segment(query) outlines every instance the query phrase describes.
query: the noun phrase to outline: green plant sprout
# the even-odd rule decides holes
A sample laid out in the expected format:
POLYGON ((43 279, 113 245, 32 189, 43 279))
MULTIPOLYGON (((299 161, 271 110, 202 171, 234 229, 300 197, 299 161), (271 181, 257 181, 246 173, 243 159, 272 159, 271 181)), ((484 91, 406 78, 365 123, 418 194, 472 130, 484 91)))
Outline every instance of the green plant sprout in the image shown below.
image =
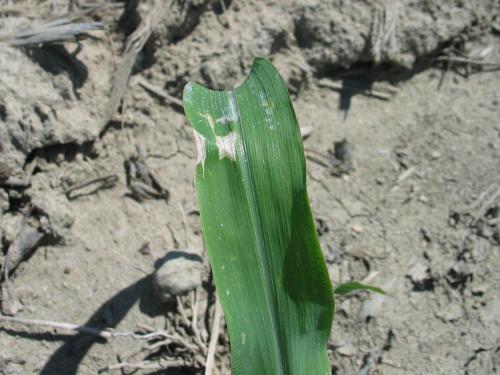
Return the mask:
POLYGON ((198 153, 195 181, 201 215, 201 225, 219 297, 223 308, 231 342, 231 362, 233 375, 324 375, 331 374, 326 350, 334 313, 334 293, 344 294, 361 288, 381 293, 380 289, 353 282, 341 285, 333 290, 317 236, 306 188, 306 172, 304 152, 297 120, 284 82, 272 64, 264 58, 256 58, 247 79, 237 88, 227 91, 213 91, 194 83, 188 83, 184 90, 184 106, 187 117, 193 127, 198 153))

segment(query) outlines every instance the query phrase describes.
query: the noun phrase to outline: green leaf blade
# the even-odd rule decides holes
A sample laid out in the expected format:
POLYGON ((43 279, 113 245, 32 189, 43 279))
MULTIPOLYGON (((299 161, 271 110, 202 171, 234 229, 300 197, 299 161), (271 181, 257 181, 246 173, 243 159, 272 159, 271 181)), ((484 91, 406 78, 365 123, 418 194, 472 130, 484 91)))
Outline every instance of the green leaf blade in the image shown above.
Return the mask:
POLYGON ((297 121, 285 85, 276 70, 266 59, 256 59, 247 80, 235 90, 216 92, 191 83, 187 85, 184 94, 185 112, 194 129, 199 153, 195 182, 200 207, 202 228, 218 291, 227 322, 231 341, 233 375, 259 374, 313 375, 330 373, 326 348, 333 318, 334 304, 332 288, 316 234, 306 190, 305 160, 297 121))
POLYGON ((382 289, 377 287, 353 281, 354 282, 347 282, 342 284, 338 286, 334 289, 334 293, 338 295, 344 295, 352 292, 361 290, 374 292, 379 294, 383 294, 384 296, 385 292, 382 289))

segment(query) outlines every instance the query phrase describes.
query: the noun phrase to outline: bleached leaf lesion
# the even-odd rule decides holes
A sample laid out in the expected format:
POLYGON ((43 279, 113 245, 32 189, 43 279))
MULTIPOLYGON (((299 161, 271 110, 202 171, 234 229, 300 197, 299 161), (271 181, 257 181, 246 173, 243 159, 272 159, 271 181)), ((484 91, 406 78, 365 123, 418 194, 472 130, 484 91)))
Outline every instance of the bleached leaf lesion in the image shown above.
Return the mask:
POLYGON ((197 158, 197 164, 201 164, 204 168, 204 165, 206 157, 206 141, 205 137, 193 129, 193 132, 198 155, 197 158))
MULTIPOLYGON (((219 136, 215 135, 215 126, 216 122, 225 124, 235 120, 234 114, 227 115, 215 120, 210 112, 206 113, 202 113, 201 115, 207 122, 215 138, 215 143, 218 150, 219 158, 221 160, 226 157, 233 161, 236 161, 236 149, 237 135, 233 130, 224 136, 219 136)), ((195 131, 194 130, 196 144, 198 152, 198 164, 202 163, 203 167, 206 157, 206 143, 207 141, 204 136, 195 131)))
POLYGON ((235 132, 231 132, 225 136, 220 137, 216 135, 216 143, 219 153, 219 159, 224 159, 222 158, 227 157, 235 162, 236 159, 236 143, 237 137, 235 132))

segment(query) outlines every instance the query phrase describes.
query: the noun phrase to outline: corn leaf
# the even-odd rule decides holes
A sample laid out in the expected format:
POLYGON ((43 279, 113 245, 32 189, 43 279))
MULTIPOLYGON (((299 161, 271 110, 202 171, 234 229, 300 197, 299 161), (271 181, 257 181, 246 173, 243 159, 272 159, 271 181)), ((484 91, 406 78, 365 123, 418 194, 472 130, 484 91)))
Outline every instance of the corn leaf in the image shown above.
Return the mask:
POLYGON ((350 282, 344 283, 338 286, 334 289, 334 293, 340 295, 344 295, 350 293, 354 291, 362 290, 371 291, 380 294, 385 294, 385 292, 380 288, 373 286, 364 284, 357 282, 353 281, 355 282, 350 282))
POLYGON ((265 59, 259 58, 254 61, 251 71, 243 84, 231 91, 212 91, 194 83, 188 83, 184 91, 184 105, 186 114, 193 127, 198 153, 195 181, 200 209, 202 229, 220 300, 223 307, 231 341, 232 374, 237 375, 325 375, 330 373, 326 349, 334 312, 333 292, 316 233, 306 189, 305 159, 297 120, 284 82, 272 64, 265 59))

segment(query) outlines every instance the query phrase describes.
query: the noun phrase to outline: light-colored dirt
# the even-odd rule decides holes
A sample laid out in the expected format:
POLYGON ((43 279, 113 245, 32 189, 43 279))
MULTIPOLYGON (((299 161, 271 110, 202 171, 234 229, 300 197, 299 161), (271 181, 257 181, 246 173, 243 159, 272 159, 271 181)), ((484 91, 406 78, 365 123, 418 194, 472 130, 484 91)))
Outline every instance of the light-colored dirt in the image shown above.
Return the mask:
MULTIPOLYGON (((229 87, 241 81, 255 55, 267 56, 277 65, 289 85, 300 126, 314 129, 304 143, 306 152, 326 154, 344 137, 352 147, 354 171, 340 177, 332 174, 333 170, 308 159, 309 193, 315 218, 321 226, 321 243, 333 282, 368 279, 388 292, 384 298, 362 294, 339 298, 329 349, 333 374, 494 374, 500 370, 500 252, 499 243, 500 177, 499 72, 480 72, 465 78, 449 70, 438 90, 443 71, 431 62, 455 41, 465 44, 467 51, 493 49, 487 59, 499 61, 498 37, 493 30, 494 1, 463 1, 463 6, 435 5, 431 2, 336 2, 324 1, 274 2, 233 0, 224 12, 219 1, 172 1, 135 68, 120 113, 111 124, 101 124, 111 85, 111 73, 125 38, 117 23, 122 10, 115 10, 101 17, 110 25, 108 35, 82 41, 83 52, 76 55, 89 72, 81 87, 65 96, 63 84, 71 85, 71 71, 56 74, 42 69, 29 52, 2 45, 0 53, 0 162, 8 164, 16 178, 23 178, 25 165, 37 164, 29 189, 0 189, 0 235, 3 246, 0 262, 20 228, 29 201, 48 218, 55 236, 20 265, 9 282, 9 297, 2 293, 2 308, 18 317, 77 323, 128 331, 143 323, 161 330, 179 317, 175 304, 162 304, 152 288, 151 274, 166 251, 190 247, 205 259, 204 290, 210 291, 208 264, 200 231, 193 181, 196 152, 189 125, 181 112, 139 84, 141 78, 178 97, 186 80, 194 80, 215 88, 229 87), (170 193, 170 200, 149 199, 139 202, 130 197, 123 162, 136 152, 139 145, 152 172, 170 193), (367 76, 391 81, 399 91, 388 101, 320 86, 318 80, 348 75, 343 84, 366 83, 367 76), (117 174, 118 182, 111 188, 69 199, 64 194, 65 187, 97 175, 117 174), (369 34, 386 9, 386 24, 369 34), (188 216, 186 241, 179 204, 188 216), (396 19, 396 32, 390 37, 390 19, 396 19), (49 101, 37 108, 41 94, 49 101)), ((94 374, 144 344, 131 338, 117 338, 104 342, 92 342, 89 338, 41 328, 0 323, 0 374, 94 374)), ((227 337, 222 336, 217 361, 222 373, 229 373, 227 337)), ((0 17, 0 29, 11 31, 19 21, 11 14, 0 17)), ((191 365, 166 374, 201 374, 200 366, 191 365)), ((201 294, 201 307, 206 305, 207 292, 201 294)), ((139 10, 142 15, 149 10, 147 1, 139 10)))

